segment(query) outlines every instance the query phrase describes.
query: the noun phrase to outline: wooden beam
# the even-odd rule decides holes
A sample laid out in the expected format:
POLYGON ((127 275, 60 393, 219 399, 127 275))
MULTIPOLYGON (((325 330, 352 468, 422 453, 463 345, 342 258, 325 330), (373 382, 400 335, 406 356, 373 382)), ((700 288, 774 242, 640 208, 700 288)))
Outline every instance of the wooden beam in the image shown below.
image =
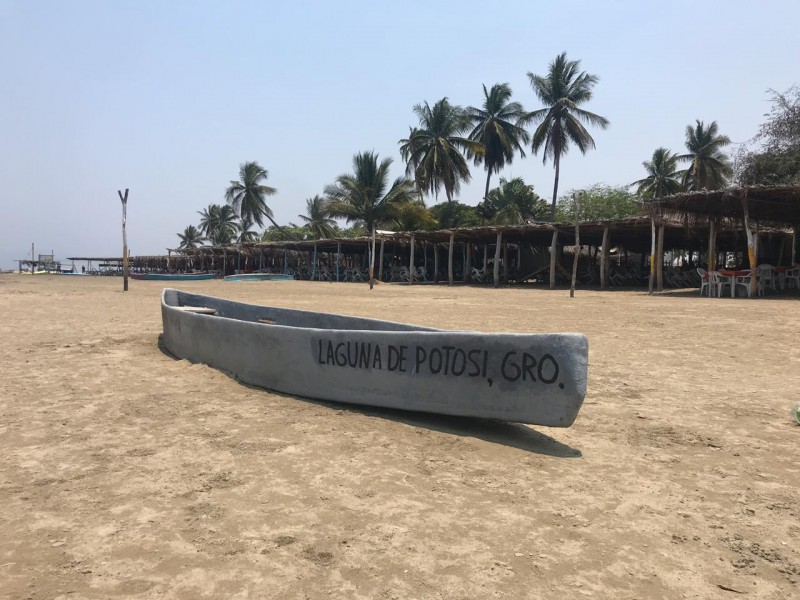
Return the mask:
POLYGON ((663 289, 663 271, 664 259, 663 261, 664 253, 664 236, 665 226, 663 223, 659 226, 658 235, 657 248, 656 252, 657 256, 656 268, 657 284, 657 290, 662 293, 663 289))
POLYGON ((573 264, 570 293, 570 298, 574 297, 576 283, 578 264, 581 246, 580 245, 580 201, 578 196, 574 194, 575 212, 575 253, 573 259, 573 264))
POLYGON ((748 256, 751 274, 750 278, 751 292, 751 297, 757 297, 757 265, 754 243, 754 237, 753 233, 750 229, 749 222, 749 210, 747 202, 748 188, 745 187, 742 197, 743 215, 744 226, 748 245, 748 256))
POLYGON ((415 238, 414 234, 411 235, 410 246, 409 273, 410 277, 409 282, 412 286, 413 285, 415 277, 414 254, 415 252, 415 238))
POLYGON ((507 285, 509 280, 508 275, 508 243, 503 243, 503 279, 507 285))
POLYGON ((500 258, 502 242, 502 229, 497 234, 495 253, 494 259, 493 272, 493 285, 495 289, 499 286, 500 272, 500 258))
POLYGON ((601 289, 606 289, 608 281, 609 251, 609 226, 605 226, 603 230, 602 247, 600 265, 600 269, 601 289))
POLYGON ((716 270, 716 238, 717 234, 716 229, 716 221, 712 219, 709 224, 708 256, 707 257, 707 268, 708 272, 716 270))
POLYGON ((439 252, 437 243, 433 243, 434 263, 434 272, 433 281, 438 284, 439 280, 439 252))
MULTIPOLYGON (((339 282, 340 280, 340 264, 341 246, 341 242, 337 242, 336 266, 336 281, 339 282)), ((284 274, 286 269, 284 265, 284 274)))
POLYGON ((656 244, 657 237, 656 230, 655 217, 651 215, 651 246, 650 265, 649 290, 649 294, 652 294, 654 290, 655 278, 655 266, 656 244))
POLYGON ((471 278, 471 245, 469 242, 465 242, 464 249, 464 270, 463 281, 466 283, 470 282, 471 278))
POLYGON ((554 228, 550 249, 550 290, 555 289, 556 279, 557 246, 558 234, 558 230, 554 228))
POLYGON ((448 260, 448 285, 452 286, 454 281, 453 272, 453 264, 454 242, 454 232, 451 232, 450 235, 449 245, 448 260))
POLYGON ((377 278, 379 281, 383 281, 383 274, 384 254, 384 250, 385 240, 382 236, 381 241, 378 268, 377 278))

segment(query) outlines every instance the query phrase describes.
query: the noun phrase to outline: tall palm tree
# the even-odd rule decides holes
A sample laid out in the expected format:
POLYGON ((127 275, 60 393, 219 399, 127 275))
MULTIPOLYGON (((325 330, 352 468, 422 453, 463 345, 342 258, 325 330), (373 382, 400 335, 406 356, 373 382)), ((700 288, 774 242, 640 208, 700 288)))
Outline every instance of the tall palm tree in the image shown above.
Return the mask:
POLYGON ((547 203, 537 195, 532 185, 527 185, 521 177, 508 180, 501 177, 499 186, 491 191, 486 202, 493 211, 492 222, 499 225, 514 225, 525 224, 532 220, 545 219, 548 211, 547 203))
POLYGON ((389 170, 392 158, 387 158, 378 163, 378 155, 373 152, 362 152, 353 157, 353 173, 339 176, 334 184, 326 186, 324 190, 329 202, 329 209, 331 216, 345 218, 348 223, 363 224, 369 233, 373 233, 377 226, 388 223, 397 216, 399 204, 416 200, 418 196, 414 182, 404 177, 396 178, 389 188, 388 184, 389 170))
POLYGON ((179 233, 177 234, 181 241, 179 247, 181 249, 190 249, 201 245, 204 239, 199 230, 192 224, 185 228, 184 233, 179 233))
POLYGON ((460 107, 451 105, 447 98, 443 98, 430 107, 427 102, 415 105, 412 109, 418 118, 420 127, 410 129, 409 138, 399 140, 401 156, 407 163, 406 176, 413 172, 418 188, 428 194, 438 195, 439 190, 443 187, 448 201, 452 201, 454 193, 458 193, 462 181, 469 182, 471 175, 463 151, 471 152, 477 155, 481 152, 481 145, 461 136, 469 127, 469 119, 460 107))
POLYGON ((247 219, 242 219, 241 223, 238 226, 239 234, 237 239, 237 243, 241 243, 254 242, 260 240, 260 235, 251 229, 254 224, 253 222, 247 219))
POLYGON ((232 207, 226 204, 222 205, 212 204, 198 213, 201 215, 200 230, 212 244, 218 246, 230 244, 234 238, 235 239, 240 228, 237 217, 232 207))
POLYGON ((306 200, 306 215, 298 215, 304 222, 311 232, 315 239, 323 239, 333 237, 335 232, 336 223, 330 216, 330 212, 327 199, 315 194, 315 196, 306 200))
POLYGON ((474 155, 476 165, 483 163, 487 173, 486 185, 484 199, 488 198, 492 173, 498 173, 505 165, 512 163, 515 152, 519 152, 521 157, 525 157, 524 147, 531 139, 525 128, 531 118, 519 102, 510 102, 512 91, 508 83, 493 85, 489 91, 483 84, 484 100, 482 108, 468 107, 465 112, 474 126, 468 137, 482 146, 482 152, 474 155))
POLYGON ((642 164, 648 175, 644 178, 636 181, 631 184, 637 186, 637 195, 649 198, 658 198, 678 193, 683 189, 679 179, 683 174, 677 167, 678 157, 665 148, 659 147, 653 152, 651 161, 644 161, 642 164))
POLYGON ((241 163, 238 181, 232 180, 225 193, 225 200, 236 212, 242 220, 246 219, 263 227, 263 217, 267 217, 272 224, 279 227, 273 219, 272 209, 266 204, 266 197, 276 194, 277 189, 263 184, 268 176, 268 171, 260 166, 256 161, 241 163))
POLYGON ((691 163, 684 174, 684 187, 688 190, 714 190, 722 188, 732 174, 732 169, 728 156, 720 150, 731 143, 728 136, 718 135, 718 126, 715 120, 706 128, 702 121, 696 119, 696 126, 686 125, 686 147, 689 153, 677 156, 678 161, 691 163))
POLYGON ((596 146, 593 139, 582 123, 586 123, 605 129, 610 125, 608 119, 579 107, 592 98, 592 89, 600 78, 579 70, 580 60, 569 61, 565 52, 558 56, 550 63, 547 75, 541 76, 528 72, 530 83, 534 91, 545 107, 530 113, 531 120, 539 124, 532 137, 532 149, 534 153, 544 148, 543 163, 549 158, 553 160, 555 171, 554 189, 551 210, 551 219, 555 220, 557 195, 559 182, 561 157, 567 153, 570 142, 574 143, 583 154, 596 146))

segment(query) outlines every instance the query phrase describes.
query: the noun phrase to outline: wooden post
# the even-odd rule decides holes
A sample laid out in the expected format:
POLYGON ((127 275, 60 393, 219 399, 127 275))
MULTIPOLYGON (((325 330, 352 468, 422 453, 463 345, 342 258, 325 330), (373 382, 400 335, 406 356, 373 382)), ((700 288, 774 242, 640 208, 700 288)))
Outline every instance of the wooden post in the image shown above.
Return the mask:
POLYGON ((508 242, 503 245, 503 279, 507 285, 509 280, 508 277, 508 242))
POLYGON ((371 250, 369 252, 369 287, 371 291, 374 286, 374 267, 375 257, 376 235, 376 229, 374 224, 372 230, 371 250))
POLYGON ((122 203, 122 223, 123 245, 123 290, 128 292, 128 284, 129 266, 127 246, 126 221, 126 210, 129 190, 126 187, 124 195, 118 189, 118 194, 122 203))
POLYGON ((382 236, 381 241, 380 250, 377 279, 380 281, 383 281, 382 277, 383 277, 384 253, 384 248, 385 240, 382 236))
POLYGON ((449 246, 448 263, 448 285, 452 286, 454 281, 453 270, 454 239, 455 234, 451 231, 450 236, 449 246))
POLYGON ((798 225, 795 225, 793 228, 792 244, 791 255, 791 263, 790 261, 791 266, 796 266, 797 245, 798 229, 798 225))
POLYGON ((610 252, 609 243, 609 236, 610 230, 609 226, 605 226, 603 230, 602 246, 600 266, 601 289, 606 289, 608 282, 610 252))
POLYGON ((550 288, 551 290, 555 289, 556 280, 557 258, 557 250, 558 230, 554 228, 550 249, 550 288))
POLYGON ((493 270, 493 287, 496 288, 499 286, 500 272, 500 258, 502 242, 502 229, 497 234, 496 246, 495 251, 493 270))
POLYGON ((439 256, 438 243, 433 243, 434 263, 434 276, 433 281, 438 284, 439 280, 439 256))
POLYGON ((412 286, 415 278, 414 256, 415 250, 415 238, 414 234, 411 235, 410 246, 409 273, 410 277, 409 282, 412 286))
POLYGON ((318 279, 317 266, 317 244, 314 242, 313 251, 312 270, 311 279, 312 281, 317 277, 318 279))
POLYGON ((471 245, 469 242, 465 242, 464 247, 464 269, 463 282, 467 283, 471 281, 471 245))
POLYGON ((708 245, 707 268, 708 272, 716 270, 716 265, 715 261, 716 255, 716 221, 712 218, 709 223, 709 236, 708 245))
POLYGON ((756 257, 756 264, 758 264, 760 251, 760 232, 759 221, 755 221, 754 246, 754 253, 756 257))
POLYGON ((340 264, 341 246, 341 242, 337 242, 336 266, 336 281, 339 282, 340 280, 340 264))
POLYGON ((749 209, 747 201, 748 192, 748 188, 745 187, 742 199, 744 225, 747 238, 748 250, 748 256, 751 274, 750 278, 751 290, 751 296, 757 297, 757 266, 754 242, 754 237, 753 233, 750 229, 749 222, 749 209))
POLYGON ((659 292, 663 291, 663 266, 664 262, 663 258, 664 254, 664 240, 665 224, 662 223, 659 227, 658 234, 657 248, 656 252, 657 258, 656 266, 657 284, 657 288, 659 292))
POLYGON ((574 197, 575 209, 575 252, 573 260, 572 279, 571 278, 570 298, 574 297, 576 282, 579 256, 580 254, 580 232, 579 228, 580 216, 580 201, 576 194, 574 197))
POLYGON ((654 290, 655 268, 656 240, 657 237, 656 232, 655 216, 651 216, 651 245, 650 266, 649 289, 649 294, 652 294, 654 290))
POLYGON ((488 244, 484 244, 483 262, 483 266, 482 270, 484 277, 487 273, 488 269, 488 244))

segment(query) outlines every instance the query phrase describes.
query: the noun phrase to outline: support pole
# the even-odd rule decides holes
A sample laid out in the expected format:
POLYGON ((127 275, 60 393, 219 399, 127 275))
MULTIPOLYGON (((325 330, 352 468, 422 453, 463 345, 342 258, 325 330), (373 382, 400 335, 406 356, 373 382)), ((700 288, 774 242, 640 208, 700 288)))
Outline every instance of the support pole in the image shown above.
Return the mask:
POLYGON ((124 195, 118 189, 118 194, 122 203, 122 223, 123 245, 123 291, 128 291, 128 285, 129 265, 127 245, 126 222, 126 211, 129 191, 126 187, 124 195))
POLYGON ((502 242, 502 230, 497 233, 497 237, 495 251, 493 270, 493 287, 496 288, 499 286, 500 272, 500 258, 502 242))
POLYGON ((716 265, 715 261, 716 255, 716 221, 712 219, 709 224, 709 238, 708 245, 707 268, 708 272, 716 270, 716 265))
POLYGON ((580 201, 577 195, 574 196, 575 210, 575 251, 573 260, 573 264, 570 293, 570 298, 574 297, 576 283, 578 264, 581 246, 580 245, 580 231, 579 227, 580 217, 580 201))
POLYGON ((471 245, 469 242, 465 242, 464 249, 464 272, 463 281, 466 283, 470 282, 471 278, 471 245))
POLYGON ((370 290, 373 289, 374 283, 374 269, 375 257, 376 235, 376 229, 374 224, 373 226, 372 231, 371 250, 367 253, 369 253, 369 286, 370 290))
POLYGON ((655 265, 656 243, 656 237, 657 239, 656 230, 655 217, 651 215, 651 246, 650 265, 649 290, 649 294, 652 294, 654 290, 655 276, 655 265))
POLYGON ((455 234, 451 231, 450 236, 448 258, 448 285, 452 286, 454 281, 453 270, 454 238, 455 234))
POLYGON ((792 244, 791 255, 791 263, 790 261, 791 266, 796 266, 797 245, 798 229, 798 225, 795 225, 793 228, 792 244))
POLYGON ((602 246, 600 268, 601 289, 606 289, 608 284, 609 266, 610 251, 609 244, 609 236, 610 230, 609 226, 605 226, 603 230, 602 246))
POLYGON ((415 251, 415 238, 414 234, 411 235, 410 246, 409 273, 410 278, 409 283, 413 285, 415 277, 414 255, 415 251))
POLYGON ((339 282, 340 280, 340 266, 341 246, 341 242, 337 242, 336 266, 336 281, 339 282))
POLYGON ((311 276, 312 281, 318 277, 317 272, 317 244, 315 243, 313 247, 312 271, 311 276))
POLYGON ((383 281, 383 274, 384 256, 384 252, 385 238, 381 237, 381 241, 379 258, 377 278, 379 281, 383 281))
POLYGON ((748 256, 751 274, 750 278, 751 292, 751 297, 757 297, 757 264, 754 243, 754 237, 753 233, 750 229, 749 222, 749 209, 747 201, 748 190, 745 186, 742 199, 744 227, 747 238, 748 250, 748 256))
POLYGON ((657 252, 656 250, 657 258, 656 268, 657 280, 657 288, 659 292, 663 292, 663 271, 664 259, 663 261, 664 253, 664 240, 665 224, 662 223, 659 227, 658 233, 657 252))
POLYGON ((555 289, 556 281, 557 257, 557 250, 558 230, 554 228, 550 249, 550 274, 549 272, 550 286, 551 290, 555 289))
POLYGON ((508 242, 503 245, 503 279, 507 285, 509 280, 508 277, 508 242))
POLYGON ((438 284, 439 280, 439 254, 438 243, 433 243, 434 265, 434 274, 433 281, 438 284))
POLYGON ((488 269, 488 249, 489 245, 485 243, 484 247, 483 260, 483 266, 482 270, 484 277, 487 273, 488 269))

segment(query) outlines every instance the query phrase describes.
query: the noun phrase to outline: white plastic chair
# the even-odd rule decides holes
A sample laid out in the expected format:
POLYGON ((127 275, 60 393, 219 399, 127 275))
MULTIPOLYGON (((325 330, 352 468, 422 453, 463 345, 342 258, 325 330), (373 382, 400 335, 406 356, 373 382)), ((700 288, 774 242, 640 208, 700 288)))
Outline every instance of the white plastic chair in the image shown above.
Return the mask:
POLYGON ((784 280, 786 288, 791 288, 792 286, 796 289, 800 289, 800 266, 796 266, 786 270, 784 274, 784 280))
POLYGON ((759 295, 763 295, 764 291, 767 287, 771 288, 773 292, 777 291, 775 271, 774 267, 772 265, 764 264, 758 266, 756 270, 759 284, 759 295))
MULTIPOLYGON (((752 293, 751 282, 751 275, 745 275, 743 276, 738 276, 734 278, 734 295, 736 290, 740 286, 744 288, 747 295, 747 297, 751 297, 752 293)), ((763 296, 763 292, 759 286, 759 294, 763 296)))
POLYGON ((711 296, 711 291, 710 278, 707 271, 701 268, 697 268, 697 272, 701 278, 700 294, 702 297, 704 289, 707 289, 707 293, 710 298, 711 296))
POLYGON ((709 277, 710 293, 711 296, 722 297, 723 288, 726 286, 730 289, 732 282, 732 278, 722 275, 717 271, 712 271, 708 273, 709 277))

